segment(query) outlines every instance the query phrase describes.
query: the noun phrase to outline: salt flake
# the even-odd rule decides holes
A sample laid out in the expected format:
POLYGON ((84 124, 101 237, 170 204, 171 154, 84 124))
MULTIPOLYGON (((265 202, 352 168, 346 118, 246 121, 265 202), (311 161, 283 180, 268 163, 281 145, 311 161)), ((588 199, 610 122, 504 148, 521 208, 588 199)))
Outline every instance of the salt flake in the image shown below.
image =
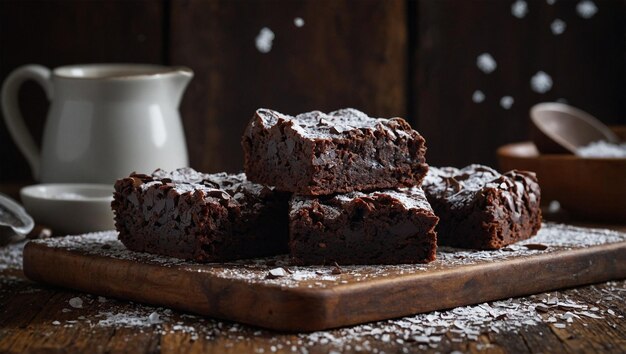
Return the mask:
POLYGON ((501 107, 507 110, 511 108, 514 102, 514 101, 513 97, 509 96, 504 96, 500 99, 500 103, 501 107))
POLYGON ((594 2, 589 0, 579 2, 576 6, 576 10, 579 16, 585 19, 588 19, 594 16, 598 11, 598 9, 594 2))
POLYGON ((563 33, 566 29, 566 24, 563 20, 559 19, 555 19, 550 25, 551 31, 554 35, 559 35, 563 33))
POLYGON ((511 6, 511 14, 517 18, 524 18, 528 12, 528 6, 525 0, 516 0, 511 6))
POLYGON ((551 90, 553 84, 552 79, 548 74, 542 71, 538 71, 531 79, 530 85, 533 91, 543 94, 551 90))
POLYGON ((272 50, 273 42, 275 36, 274 32, 270 29, 264 26, 260 31, 255 40, 256 47, 259 52, 264 53, 268 53, 272 50))
POLYGON ((497 68, 497 64, 494 58, 488 53, 483 53, 478 56, 476 60, 476 64, 479 69, 484 72, 488 74, 492 72, 497 68))
POLYGON ((477 90, 473 92, 472 97, 472 101, 476 103, 480 103, 484 101, 485 100, 485 96, 483 92, 479 90, 477 90))
POLYGON ((297 17, 295 18, 294 19, 294 25, 297 27, 303 27, 305 22, 304 21, 302 18, 298 17, 297 17))

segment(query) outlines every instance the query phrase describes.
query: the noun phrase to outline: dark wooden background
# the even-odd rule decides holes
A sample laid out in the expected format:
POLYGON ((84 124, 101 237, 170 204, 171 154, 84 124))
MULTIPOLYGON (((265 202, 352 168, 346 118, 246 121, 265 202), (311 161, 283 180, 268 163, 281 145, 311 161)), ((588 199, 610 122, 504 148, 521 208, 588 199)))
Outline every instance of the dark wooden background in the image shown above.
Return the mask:
MULTIPOLYGON (((52 67, 68 64, 92 62, 143 62, 190 66, 196 73, 181 106, 192 166, 205 172, 241 170, 242 158, 239 142, 244 126, 257 107, 266 107, 292 114, 315 109, 326 111, 352 106, 377 117, 404 116, 427 138, 429 164, 459 166, 474 162, 495 165, 495 148, 505 143, 528 139, 528 108, 538 102, 562 99, 593 114, 608 124, 626 124, 626 0, 593 0, 599 11, 587 20, 576 13, 577 1, 557 0, 553 5, 544 0, 527 0, 528 12, 521 20, 510 13, 513 0, 438 1, 376 0, 239 1, 223 0, 187 1, 146 0, 138 1, 0 1, 0 81, 21 64, 37 63, 52 67), (530 90, 530 78, 540 70, 552 76, 553 88, 543 95, 530 90), (263 54, 255 48, 255 38, 263 26, 276 33, 271 52, 263 54), (489 52, 497 61, 497 70, 487 75, 476 67, 476 57, 489 52), (555 37, 550 30, 550 23, 557 18, 568 24, 564 33, 555 37), (511 95, 515 102, 508 111, 499 104, 501 96, 511 95), (481 104, 471 101, 474 90, 484 91, 485 99, 481 104), (295 17, 304 19, 304 27, 294 26, 295 17)), ((0 181, 18 181, 31 178, 27 165, 0 122, 0 181)), ((39 141, 48 107, 42 90, 31 82, 24 86, 20 99, 26 120, 39 141)))

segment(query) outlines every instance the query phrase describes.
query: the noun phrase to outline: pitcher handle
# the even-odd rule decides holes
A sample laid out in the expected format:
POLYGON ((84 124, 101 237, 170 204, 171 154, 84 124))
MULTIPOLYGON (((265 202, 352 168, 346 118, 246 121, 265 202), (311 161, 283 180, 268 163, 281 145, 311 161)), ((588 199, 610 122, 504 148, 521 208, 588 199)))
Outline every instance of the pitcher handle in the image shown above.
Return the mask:
POLYGON ((2 111, 6 125, 11 136, 18 147, 26 158, 31 168, 33 176, 38 181, 40 177, 41 156, 33 137, 31 133, 29 132, 19 109, 18 98, 19 89, 24 81, 33 80, 40 84, 44 89, 48 100, 51 100, 53 95, 53 86, 51 80, 51 71, 46 67, 39 65, 26 65, 18 68, 11 72, 2 85, 1 95, 2 111))

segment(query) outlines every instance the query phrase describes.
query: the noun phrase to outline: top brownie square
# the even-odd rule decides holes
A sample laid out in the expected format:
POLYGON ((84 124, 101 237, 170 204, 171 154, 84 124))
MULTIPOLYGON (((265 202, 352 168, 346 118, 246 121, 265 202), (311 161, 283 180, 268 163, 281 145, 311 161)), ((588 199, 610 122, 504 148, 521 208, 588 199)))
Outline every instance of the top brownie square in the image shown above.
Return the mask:
POLYGON ((355 109, 344 109, 326 114, 318 111, 308 112, 293 117, 268 109, 258 109, 246 129, 242 141, 245 158, 245 171, 250 181, 275 186, 277 190, 306 195, 318 195, 419 185, 428 171, 428 166, 425 161, 425 139, 402 118, 372 118, 355 109))

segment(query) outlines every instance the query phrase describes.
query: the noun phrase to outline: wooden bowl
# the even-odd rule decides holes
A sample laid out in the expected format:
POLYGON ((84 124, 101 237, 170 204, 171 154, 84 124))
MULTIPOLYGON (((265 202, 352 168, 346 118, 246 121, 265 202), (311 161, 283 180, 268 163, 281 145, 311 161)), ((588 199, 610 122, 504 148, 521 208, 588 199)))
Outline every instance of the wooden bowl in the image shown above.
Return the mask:
MULTIPOLYGON (((532 171, 536 172, 542 192, 542 203, 547 204, 551 201, 555 200, 559 201, 562 207, 578 219, 626 224, 626 159, 608 158, 583 158, 567 154, 540 154, 532 142, 523 142, 502 146, 496 151, 500 168, 504 171, 515 169, 532 171)), ((620 135, 626 133, 626 127, 621 127, 614 130, 620 135)))

